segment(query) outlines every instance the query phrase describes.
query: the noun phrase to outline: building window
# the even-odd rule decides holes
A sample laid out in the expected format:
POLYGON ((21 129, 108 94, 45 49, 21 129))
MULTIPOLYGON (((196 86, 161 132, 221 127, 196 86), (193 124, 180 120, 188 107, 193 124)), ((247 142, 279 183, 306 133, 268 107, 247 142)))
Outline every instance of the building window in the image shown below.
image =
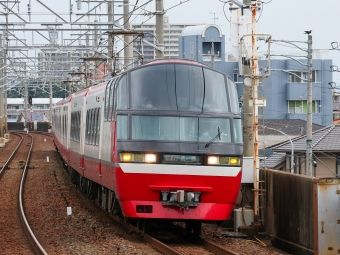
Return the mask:
MULTIPOLYGON (((307 83, 308 78, 308 74, 307 72, 299 71, 289 71, 288 76, 288 82, 291 83, 307 83)), ((312 71, 312 82, 316 82, 316 70, 312 71)))
MULTIPOLYGON (((291 114, 307 114, 307 100, 295 100, 291 101, 288 101, 288 112, 291 114)), ((318 109, 319 101, 315 100, 313 100, 312 103, 312 113, 318 113, 319 111, 318 109)))
POLYGON ((234 82, 238 82, 238 73, 233 73, 233 80, 234 82))
POLYGON ((221 42, 203 42, 202 47, 202 52, 203 54, 207 54, 209 55, 215 53, 213 54, 221 53, 221 42), (213 51, 215 52, 212 52, 213 51))
POLYGON ((264 107, 262 106, 258 106, 258 116, 259 118, 263 118, 264 116, 264 107))

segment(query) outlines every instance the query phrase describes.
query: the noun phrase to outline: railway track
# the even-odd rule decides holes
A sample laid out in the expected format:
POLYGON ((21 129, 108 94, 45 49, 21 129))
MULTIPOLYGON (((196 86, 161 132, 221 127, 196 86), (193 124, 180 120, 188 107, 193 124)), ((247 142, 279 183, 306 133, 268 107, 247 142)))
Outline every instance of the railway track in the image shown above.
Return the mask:
MULTIPOLYGON (((21 217, 14 217, 14 211, 20 211, 13 206, 20 189, 13 190, 11 194, 6 194, 7 199, 10 195, 13 199, 2 206, 0 210, 4 208, 11 213, 7 218, 14 218, 3 227, 0 223, 0 231, 5 234, 0 243, 0 254, 7 254, 139 254, 158 254, 200 254, 204 255, 217 254, 234 254, 229 251, 217 250, 204 239, 200 239, 193 243, 181 237, 176 237, 184 242, 168 242, 156 235, 149 235, 129 224, 124 226, 127 231, 119 226, 125 224, 124 219, 117 217, 119 224, 114 223, 101 209, 96 207, 94 203, 72 185, 66 171, 62 168, 63 164, 56 153, 50 137, 40 134, 30 133, 34 137, 34 152, 30 158, 27 151, 33 143, 25 139, 21 144, 20 151, 15 154, 15 158, 4 173, 3 177, 8 178, 8 173, 14 174, 15 172, 23 174, 23 169, 29 165, 29 174, 26 181, 25 202, 24 204, 29 222, 35 234, 47 253, 39 253, 33 249, 19 223, 21 217), (66 206, 71 206, 73 210, 73 215, 66 216, 66 206), (15 232, 20 233, 19 242, 9 238, 10 236, 15 237, 15 232), (24 163, 27 158, 31 159, 29 164, 24 163), (47 155, 51 159, 49 164, 46 160, 47 155), (19 230, 11 230, 14 225, 19 230), (25 147, 25 152, 21 151, 25 147)), ((2 185, 4 179, 0 178, 0 189, 2 185)), ((20 138, 15 136, 17 146, 20 138)), ((263 254, 261 253, 241 253, 237 254, 263 254)), ((6 184, 8 189, 9 185, 16 186, 13 184, 6 184)), ((240 251, 235 248, 231 251, 240 251)), ((3 217, 4 211, 0 211, 3 217)))
MULTIPOLYGON (((19 141, 15 147, 10 147, 6 148, 8 156, 0 171, 1 180, 0 178, 0 191, 3 196, 9 196, 13 198, 11 204, 3 204, 0 212, 6 220, 1 225, 3 229, 0 232, 5 233, 1 238, 1 252, 8 253, 12 252, 22 254, 26 254, 30 251, 36 254, 47 254, 36 238, 26 218, 24 207, 24 187, 33 146, 34 141, 32 136, 30 134, 18 132, 19 133, 11 133, 12 136, 20 137, 19 141)), ((2 156, 3 161, 6 156, 2 156)))
POLYGON ((171 241, 167 240, 166 242, 162 241, 162 238, 158 238, 157 234, 152 236, 144 232, 133 225, 127 222, 123 219, 118 216, 113 215, 109 214, 111 218, 118 222, 129 232, 133 232, 138 234, 142 239, 153 247, 157 250, 164 254, 171 255, 197 254, 202 254, 209 255, 207 254, 230 255, 235 255, 237 254, 223 248, 203 238, 199 237, 189 236, 190 237, 185 236, 185 229, 178 227, 174 226, 171 232, 175 234, 180 241, 171 241))

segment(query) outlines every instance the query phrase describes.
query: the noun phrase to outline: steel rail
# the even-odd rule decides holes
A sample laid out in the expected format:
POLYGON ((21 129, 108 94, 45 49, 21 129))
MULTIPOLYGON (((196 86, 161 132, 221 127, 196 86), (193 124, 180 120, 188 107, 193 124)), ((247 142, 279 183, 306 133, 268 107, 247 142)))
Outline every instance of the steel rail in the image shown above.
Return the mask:
POLYGON ((229 252, 231 251, 226 250, 223 248, 211 242, 200 237, 197 240, 200 244, 208 249, 213 252, 217 254, 224 255, 235 255, 238 253, 229 252))
POLYGON ((0 178, 2 174, 5 169, 7 169, 7 167, 9 163, 12 159, 16 153, 21 144, 23 140, 23 137, 17 134, 13 133, 11 134, 21 137, 21 139, 17 146, 9 157, 5 164, 2 167, 0 171, 0 178))
MULTIPOLYGON (((189 239, 194 241, 195 244, 198 243, 204 247, 205 249, 209 250, 214 253, 221 255, 236 255, 239 253, 234 253, 223 248, 203 238, 199 236, 194 236, 194 235, 189 239)), ((186 230, 183 228, 179 226, 175 226, 176 232, 176 234, 179 234, 184 236, 186 234, 186 230)))
POLYGON ((183 254, 170 247, 147 234, 140 230, 136 227, 126 222, 121 218, 118 216, 106 212, 110 217, 120 224, 129 232, 134 232, 140 235, 141 238, 157 250, 165 254, 170 255, 183 255, 183 254))
POLYGON ((27 175, 29 163, 31 156, 31 152, 32 154, 34 140, 32 136, 27 133, 22 133, 24 134, 31 137, 31 141, 30 148, 28 153, 23 171, 22 176, 20 183, 18 198, 19 202, 19 212, 22 224, 27 237, 28 237, 33 248, 36 252, 36 253, 40 255, 40 254, 47 255, 47 253, 40 244, 36 237, 35 236, 28 222, 25 214, 24 205, 24 200, 23 195, 24 191, 24 187, 27 175))

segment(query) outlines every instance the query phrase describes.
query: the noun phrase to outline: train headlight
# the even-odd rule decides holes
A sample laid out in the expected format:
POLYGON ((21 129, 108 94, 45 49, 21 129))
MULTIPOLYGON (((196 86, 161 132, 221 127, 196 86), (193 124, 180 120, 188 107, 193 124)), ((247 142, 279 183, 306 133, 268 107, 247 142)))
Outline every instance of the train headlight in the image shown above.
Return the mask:
POLYGON ((219 157, 215 156, 208 156, 208 164, 210 165, 214 165, 219 164, 219 157))
POLYGON ((126 162, 131 162, 132 160, 132 154, 130 153, 121 153, 120 155, 121 161, 126 162))
POLYGON ((240 158, 236 157, 230 157, 230 165, 234 165, 239 166, 240 164, 240 158))
POLYGON ((207 164, 210 165, 223 165, 236 166, 240 166, 241 163, 241 159, 239 157, 235 157, 219 156, 214 156, 210 155, 212 156, 208 156, 207 160, 207 164))
POLYGON ((155 154, 134 153, 129 153, 125 152, 119 154, 120 162, 126 162, 145 163, 156 163, 157 161, 157 155, 155 154))
POLYGON ((157 159, 156 154, 145 154, 145 162, 148 163, 155 163, 156 161, 156 157, 157 159))

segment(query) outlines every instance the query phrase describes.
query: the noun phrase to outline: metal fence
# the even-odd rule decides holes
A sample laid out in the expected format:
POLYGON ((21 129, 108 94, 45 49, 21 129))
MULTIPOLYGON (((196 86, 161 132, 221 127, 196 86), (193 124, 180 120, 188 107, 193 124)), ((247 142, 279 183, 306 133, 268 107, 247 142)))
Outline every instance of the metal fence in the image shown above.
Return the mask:
POLYGON ((262 188, 266 190, 266 196, 261 200, 261 204, 265 206, 263 211, 266 230, 266 234, 272 237, 274 246, 292 254, 301 255, 335 255, 340 254, 340 178, 324 178, 320 179, 312 177, 289 173, 276 170, 260 169, 260 177, 262 188))

